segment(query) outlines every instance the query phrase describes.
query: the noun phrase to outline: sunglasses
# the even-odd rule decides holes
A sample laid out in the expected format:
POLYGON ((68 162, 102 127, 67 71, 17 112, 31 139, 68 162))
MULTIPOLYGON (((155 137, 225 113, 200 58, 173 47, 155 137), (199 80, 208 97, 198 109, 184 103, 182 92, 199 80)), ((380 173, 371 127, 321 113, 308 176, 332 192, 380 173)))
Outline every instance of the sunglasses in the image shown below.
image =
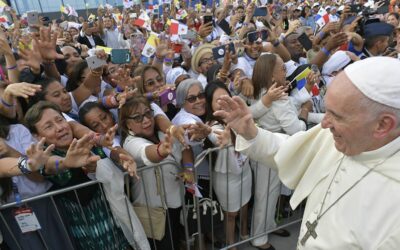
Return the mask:
POLYGON ((158 76, 154 79, 149 79, 146 83, 145 81, 144 86, 152 86, 156 84, 156 82, 161 83, 163 83, 164 80, 162 76, 158 76))
POLYGON ((197 98, 198 99, 200 100, 205 98, 205 94, 206 93, 202 92, 200 93, 196 96, 192 95, 194 96, 188 96, 190 97, 186 98, 186 102, 187 100, 189 103, 193 103, 196 102, 197 98))
POLYGON ((132 120, 136 123, 142 123, 144 119, 145 116, 146 118, 151 119, 153 117, 154 113, 154 111, 150 109, 151 110, 147 110, 144 114, 137 114, 133 116, 128 116, 127 119, 131 119, 132 120))

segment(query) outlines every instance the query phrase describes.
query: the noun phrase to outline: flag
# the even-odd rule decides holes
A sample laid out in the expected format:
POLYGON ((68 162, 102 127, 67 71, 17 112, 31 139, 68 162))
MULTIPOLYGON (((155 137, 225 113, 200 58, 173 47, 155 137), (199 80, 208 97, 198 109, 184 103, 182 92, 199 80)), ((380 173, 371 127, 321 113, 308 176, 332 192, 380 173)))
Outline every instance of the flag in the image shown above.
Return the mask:
POLYGON ((73 16, 78 17, 78 13, 77 12, 72 6, 68 5, 67 9, 68 7, 68 12, 69 12, 68 16, 73 16))
POLYGON ((142 55, 146 57, 150 57, 155 53, 156 49, 156 45, 158 38, 158 34, 153 32, 151 32, 149 38, 148 38, 146 43, 143 49, 142 54, 142 55))
POLYGON ((170 35, 178 34, 179 26, 179 22, 175 20, 171 20, 171 23, 169 27, 169 31, 170 35))
POLYGON ((66 8, 62 5, 60 7, 60 12, 68 15, 69 13, 68 9, 66 8))
POLYGON ((296 83, 297 81, 297 86, 296 86, 298 90, 302 89, 305 85, 307 83, 306 78, 309 74, 311 71, 310 67, 307 67, 295 77, 296 83))
POLYGON ((178 35, 186 35, 188 32, 188 26, 184 24, 179 23, 178 31, 178 35))
POLYGON ((324 8, 320 8, 320 9, 315 17, 315 21, 317 25, 321 28, 326 25, 329 21, 329 15, 325 9, 324 8))
POLYGON ((182 9, 179 9, 176 14, 176 18, 179 20, 181 20, 188 16, 188 12, 187 14, 186 10, 182 9))
POLYGON ((151 20, 150 18, 145 11, 143 11, 138 18, 134 20, 134 25, 145 28, 150 31, 151 31, 151 20))
POLYGON ((123 4, 124 8, 129 8, 133 6, 133 1, 131 0, 123 0, 123 4))
POLYGON ((7 20, 7 16, 3 15, 1 16, 0 17, 0 23, 7 23, 8 19, 7 20))

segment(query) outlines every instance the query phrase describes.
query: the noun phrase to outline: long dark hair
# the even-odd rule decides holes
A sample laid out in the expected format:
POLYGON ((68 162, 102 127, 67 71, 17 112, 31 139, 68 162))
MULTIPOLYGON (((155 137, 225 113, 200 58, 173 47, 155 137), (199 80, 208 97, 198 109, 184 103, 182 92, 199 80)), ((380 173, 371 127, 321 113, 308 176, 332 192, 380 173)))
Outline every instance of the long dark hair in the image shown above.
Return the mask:
MULTIPOLYGON (((228 89, 224 83, 220 80, 216 79, 207 84, 206 89, 205 87, 206 103, 206 121, 209 122, 215 122, 215 121, 225 126, 226 124, 223 120, 218 117, 214 116, 214 111, 212 108, 213 94, 214 96, 215 91, 219 89, 223 89, 227 92, 230 97, 232 97, 228 89)), ((204 143, 205 149, 215 147, 211 141, 207 138, 206 139, 204 143)), ((212 152, 211 161, 212 159, 212 165, 216 165, 215 164, 217 158, 217 154, 216 152, 212 152)), ((235 135, 231 129, 231 134, 232 142, 235 143, 236 136, 235 135)))
POLYGON ((85 69, 89 67, 88 66, 87 61, 83 60, 79 62, 74 66, 72 71, 69 76, 66 86, 66 90, 69 92, 73 91, 74 90, 79 87, 83 80, 82 77, 83 74, 85 69))

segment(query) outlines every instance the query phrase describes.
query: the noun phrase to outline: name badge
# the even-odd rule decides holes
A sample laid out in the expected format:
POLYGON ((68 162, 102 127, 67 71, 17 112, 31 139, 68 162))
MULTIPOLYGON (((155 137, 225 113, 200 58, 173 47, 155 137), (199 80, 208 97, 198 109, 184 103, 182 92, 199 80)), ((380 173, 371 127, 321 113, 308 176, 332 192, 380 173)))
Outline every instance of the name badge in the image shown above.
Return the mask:
POLYGON ((23 208, 19 208, 14 211, 14 215, 17 222, 23 234, 24 233, 35 231, 41 229, 41 227, 34 212, 33 212, 31 208, 25 208, 27 207, 23 208))

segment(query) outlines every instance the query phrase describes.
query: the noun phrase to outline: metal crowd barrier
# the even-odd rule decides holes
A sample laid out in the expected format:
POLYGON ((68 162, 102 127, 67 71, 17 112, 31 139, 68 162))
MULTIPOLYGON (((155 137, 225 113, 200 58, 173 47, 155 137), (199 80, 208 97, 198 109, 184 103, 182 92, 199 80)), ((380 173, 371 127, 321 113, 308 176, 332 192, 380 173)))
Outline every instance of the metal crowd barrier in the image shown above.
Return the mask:
MULTIPOLYGON (((183 222, 185 241, 184 247, 188 250, 192 249, 197 241, 196 249, 215 249, 216 238, 221 238, 226 245, 219 249, 227 249, 248 243, 251 241, 264 236, 276 230, 290 226, 301 221, 304 206, 289 214, 289 218, 280 220, 276 227, 272 228, 267 228, 267 220, 277 220, 277 217, 271 218, 265 217, 266 224, 262 233, 255 234, 250 230, 249 238, 241 239, 241 225, 243 219, 249 221, 249 227, 253 229, 253 225, 258 218, 253 218, 255 205, 253 201, 253 206, 251 219, 247 218, 243 218, 241 208, 237 217, 239 220, 239 230, 235 230, 238 241, 228 246, 225 241, 225 234, 220 235, 221 230, 215 230, 214 225, 213 216, 211 216, 211 242, 205 244, 204 238, 201 225, 201 216, 197 215, 197 232, 189 236, 188 222, 187 218, 189 209, 193 207, 188 207, 185 202, 185 187, 181 181, 180 188, 180 192, 183 205, 181 210, 183 218, 183 222)), ((64 223, 54 198, 56 196, 70 191, 74 192, 82 212, 83 213, 82 207, 76 190, 93 185, 99 185, 101 192, 102 200, 106 203, 105 193, 100 182, 96 180, 92 180, 81 184, 58 190, 49 192, 33 197, 21 200, 21 204, 25 204, 42 199, 49 198, 55 209, 59 220, 62 225, 65 236, 68 241, 73 242, 64 223)), ((197 182, 197 168, 203 160, 208 159, 209 164, 210 182, 210 189, 213 190, 213 169, 211 157, 211 153, 220 150, 220 148, 212 148, 204 151, 196 158, 194 171, 195 181, 197 182)), ((18 206, 16 202, 11 202, 0 207, 0 213, 1 223, 4 223, 18 249, 22 249, 14 234, 3 215, 2 210, 18 206)), ((178 164, 172 160, 156 166, 152 166, 138 167, 138 174, 143 183, 144 178, 143 174, 144 170, 153 169, 156 167, 161 167, 166 164, 173 164, 178 168, 178 164)), ((166 205, 168 198, 168 193, 166 190, 164 181, 165 177, 161 170, 161 191, 164 195, 164 202, 166 205)), ((167 213, 166 230, 168 226, 170 234, 166 235, 173 244, 171 231, 175 229, 176 225, 171 225, 168 211, 167 213)), ((132 178, 125 174, 125 192, 129 194, 132 178)), ((48 249, 45 238, 41 234, 41 230, 36 231, 43 243, 44 249, 48 249)), ((199 213, 200 209, 199 202, 199 198, 195 196, 194 201, 195 210, 199 213)), ((253 172, 253 186, 252 197, 254 196, 254 187, 257 185, 254 176, 258 174, 253 172)), ((148 196, 145 189, 145 185, 141 185, 143 186, 146 200, 146 206, 148 203, 148 196)), ((154 239, 149 238, 149 242, 153 241, 153 248, 157 249, 154 239)), ((110 220, 112 216, 108 208, 105 212, 106 212, 110 220)), ((268 213, 268 204, 269 200, 268 198, 266 204, 267 209, 266 213, 268 213)), ((217 200, 211 193, 210 199, 217 200)), ((178 250, 172 244, 171 249, 178 250)), ((227 184, 227 195, 229 192, 229 187, 227 184)), ((72 242, 69 247, 73 248, 72 242)), ((259 166, 256 165, 255 172, 259 166)), ((282 211, 277 211, 276 214, 278 214, 282 211)), ((136 230, 132 226, 132 231, 136 230)), ((221 222, 224 226, 225 221, 221 222)), ((249 206, 249 215, 251 210, 249 206)), ((269 191, 269 185, 267 191, 269 191)), ((239 199, 242 201, 242 197, 239 199)), ((107 209, 109 206, 105 206, 107 209)))

